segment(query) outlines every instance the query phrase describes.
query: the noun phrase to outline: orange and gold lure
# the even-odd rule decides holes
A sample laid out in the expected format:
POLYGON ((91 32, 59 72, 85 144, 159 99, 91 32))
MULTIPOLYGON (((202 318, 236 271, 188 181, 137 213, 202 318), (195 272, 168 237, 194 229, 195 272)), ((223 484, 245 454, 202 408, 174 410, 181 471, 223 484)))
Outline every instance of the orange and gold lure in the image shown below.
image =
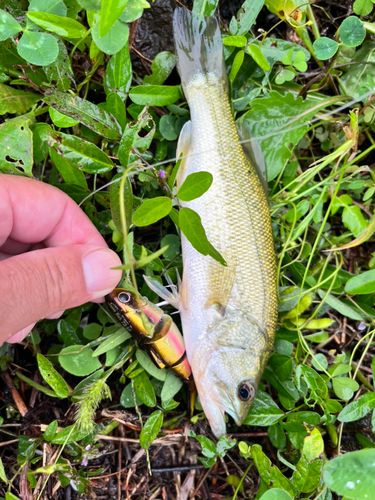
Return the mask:
POLYGON ((196 390, 192 375, 191 369, 186 356, 186 352, 183 338, 178 328, 169 315, 165 314, 163 310, 144 297, 140 297, 140 302, 134 293, 127 289, 117 288, 105 297, 110 308, 118 320, 147 351, 157 367, 170 369, 183 380, 188 383, 191 393, 190 403, 192 409, 196 394, 196 390), (145 320, 141 317, 143 312, 145 320))

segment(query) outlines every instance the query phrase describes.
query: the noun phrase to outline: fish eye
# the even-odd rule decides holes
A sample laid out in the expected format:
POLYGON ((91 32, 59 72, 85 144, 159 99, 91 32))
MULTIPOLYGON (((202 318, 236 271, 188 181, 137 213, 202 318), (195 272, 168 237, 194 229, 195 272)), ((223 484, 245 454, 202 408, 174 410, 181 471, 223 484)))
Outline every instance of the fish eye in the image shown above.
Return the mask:
POLYGON ((238 395, 241 400, 245 402, 247 402, 254 398, 255 394, 255 390, 253 386, 249 383, 245 383, 241 384, 238 389, 238 395))
POLYGON ((131 300, 131 296, 130 293, 126 292, 121 292, 118 296, 118 300, 122 303, 126 304, 127 303, 131 300))

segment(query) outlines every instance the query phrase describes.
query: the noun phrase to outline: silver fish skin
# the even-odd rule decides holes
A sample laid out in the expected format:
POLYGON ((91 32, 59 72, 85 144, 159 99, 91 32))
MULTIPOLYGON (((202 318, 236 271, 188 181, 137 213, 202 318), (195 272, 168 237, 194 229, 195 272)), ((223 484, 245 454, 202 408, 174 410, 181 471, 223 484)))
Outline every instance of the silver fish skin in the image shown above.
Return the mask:
POLYGON ((240 139, 231 111, 228 95, 228 86, 220 31, 216 17, 204 20, 191 17, 187 10, 176 9, 174 17, 174 31, 178 68, 186 98, 190 107, 191 121, 185 124, 179 139, 178 154, 189 155, 181 164, 177 178, 178 189, 189 174, 206 171, 213 175, 213 183, 204 196, 189 202, 181 202, 182 206, 192 209, 199 214, 209 241, 227 262, 226 268, 209 255, 204 256, 195 250, 182 234, 183 274, 180 305, 181 318, 188 359, 191 366, 201 404, 217 439, 226 433, 225 412, 232 416, 237 424, 241 425, 248 412, 273 345, 277 318, 276 262, 267 195, 254 161, 239 143, 240 139))

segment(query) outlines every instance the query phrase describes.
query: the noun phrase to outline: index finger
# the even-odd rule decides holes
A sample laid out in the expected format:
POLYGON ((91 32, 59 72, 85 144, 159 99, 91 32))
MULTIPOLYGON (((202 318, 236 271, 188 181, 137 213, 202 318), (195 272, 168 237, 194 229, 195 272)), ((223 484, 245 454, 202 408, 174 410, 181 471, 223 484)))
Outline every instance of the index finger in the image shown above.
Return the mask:
POLYGON ((84 244, 89 243, 107 248, 105 241, 90 220, 72 199, 57 188, 36 180, 22 177, 0 174, 0 247, 9 238, 22 243, 35 243, 42 242, 47 246, 53 247, 77 244, 84 244))

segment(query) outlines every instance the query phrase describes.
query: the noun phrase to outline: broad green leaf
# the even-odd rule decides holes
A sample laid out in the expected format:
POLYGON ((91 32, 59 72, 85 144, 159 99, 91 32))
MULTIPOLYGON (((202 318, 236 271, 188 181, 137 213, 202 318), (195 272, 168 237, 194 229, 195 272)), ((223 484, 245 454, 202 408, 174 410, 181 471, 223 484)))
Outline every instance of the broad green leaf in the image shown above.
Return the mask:
POLYGON ((125 8, 124 12, 120 17, 121 21, 125 22, 130 23, 140 18, 145 8, 149 8, 151 7, 146 0, 129 0, 128 4, 125 8))
POLYGON ((133 213, 132 221, 136 226, 141 227, 147 226, 152 224, 167 216, 170 212, 172 208, 172 203, 170 198, 164 197, 156 197, 151 199, 146 199, 138 209, 133 213))
POLYGON ((201 17, 203 18, 204 16, 209 17, 214 13, 218 3, 218 0, 195 0, 192 11, 196 16, 201 17))
POLYGON ((260 475, 263 480, 267 485, 271 487, 280 488, 284 490, 294 498, 296 496, 297 492, 292 484, 281 472, 275 465, 274 466, 265 454, 264 454, 260 445, 254 444, 251 448, 251 454, 260 475))
POLYGON ((126 120, 127 122, 126 115, 125 106, 122 98, 118 94, 113 92, 107 95, 106 101, 106 105, 107 111, 115 117, 119 124, 122 130, 124 130, 126 125, 126 120))
POLYGON ((353 396, 354 392, 359 389, 358 383, 354 380, 347 377, 334 377, 332 383, 333 389, 338 398, 342 399, 346 401, 350 400, 353 396))
POLYGON ((167 371, 166 377, 161 393, 161 397, 162 401, 168 401, 168 400, 173 398, 178 392, 182 386, 182 380, 175 375, 172 371, 167 371))
POLYGON ((62 0, 31 0, 28 8, 28 12, 42 12, 52 14, 59 16, 67 16, 67 8, 62 0))
POLYGON ((55 33, 63 37, 70 38, 82 38, 86 34, 86 30, 84 26, 77 21, 73 19, 69 18, 46 13, 42 12, 28 12, 27 15, 34 23, 48 31, 55 33))
POLYGON ((133 380, 134 380, 134 387, 136 395, 140 398, 145 405, 149 407, 154 407, 156 404, 156 399, 154 390, 152 385, 145 371, 142 372, 135 376, 133 380))
POLYGON ((375 409, 375 393, 371 392, 362 395, 359 399, 352 402, 343 409, 337 417, 340 422, 352 422, 360 419, 367 415, 371 410, 375 409))
POLYGON ((366 35, 366 31, 363 25, 363 22, 359 20, 357 16, 349 16, 341 23, 340 30, 340 38, 343 44, 348 47, 356 47, 360 45, 364 40, 366 35))
POLYGON ((129 31, 128 25, 124 23, 117 19, 113 25, 105 36, 101 37, 99 34, 99 27, 100 23, 96 23, 93 28, 92 32, 92 36, 94 41, 100 50, 105 53, 111 55, 115 54, 121 50, 125 45, 128 41, 129 31))
POLYGON ((0 9, 0 41, 4 41, 13 36, 17 33, 22 30, 21 25, 14 19, 12 15, 5 11, 0 9))
POLYGON ((54 62, 58 55, 59 49, 56 38, 52 35, 47 33, 31 31, 25 30, 17 46, 18 54, 28 62, 38 66, 47 66, 54 62))
POLYGON ((117 20, 118 20, 127 4, 129 0, 107 0, 102 2, 100 15, 99 28, 99 36, 104 37, 109 31, 117 20))
POLYGON ((328 363, 327 359, 323 354, 319 353, 317 354, 315 354, 312 358, 312 366, 318 371, 323 371, 327 369, 328 367, 328 363))
POLYGON ((84 9, 89 10, 87 11, 92 11, 97 12, 95 11, 100 11, 101 5, 102 0, 77 0, 79 5, 84 9))
POLYGON ((271 69, 270 65, 265 57, 261 51, 260 48, 255 45, 251 44, 247 46, 246 51, 254 60, 264 71, 268 71, 271 69))
POLYGON ((317 104, 315 100, 311 100, 308 98, 303 101, 301 97, 295 98, 293 94, 289 93, 282 95, 272 90, 267 97, 260 98, 252 100, 252 109, 245 114, 242 118, 252 134, 260 143, 265 159, 267 170, 267 177, 269 181, 275 178, 285 166, 292 154, 292 149, 289 149, 289 145, 295 146, 304 135, 308 129, 308 121, 318 110, 323 108, 328 105, 328 101, 324 101, 317 104))
POLYGON ((45 394, 50 397, 57 398, 59 397, 54 391, 43 386, 37 383, 33 380, 27 377, 20 372, 17 372, 17 376, 32 387, 33 387, 40 392, 44 393, 45 394))
POLYGON ((173 234, 167 234, 161 241, 161 247, 168 246, 167 250, 163 253, 164 258, 168 260, 173 260, 180 252, 180 239, 177 235, 173 234))
POLYGON ((372 0, 355 0, 353 4, 353 9, 355 13, 356 14, 360 16, 366 16, 371 13, 372 10, 374 5, 373 4, 372 0))
POLYGON ((201 445, 202 449, 202 453, 205 457, 210 458, 215 458, 217 454, 215 444, 208 438, 204 436, 198 435, 196 435, 194 431, 190 430, 188 434, 190 438, 191 437, 194 437, 201 445))
POLYGON ((332 490, 340 495, 344 495, 347 499, 362 500, 372 500, 375 498, 374 493, 374 484, 373 480, 375 457, 375 449, 366 449, 348 453, 329 461, 325 464, 323 472, 325 484, 332 490))
POLYGON ((273 354, 268 362, 281 381, 289 379, 293 371, 293 362, 291 357, 286 355, 280 354, 273 354))
POLYGON ((353 205, 345 208, 342 215, 342 220, 345 226, 350 229, 353 234, 357 237, 365 231, 368 226, 368 221, 364 218, 363 214, 360 209, 357 205, 353 205))
POLYGON ((143 80, 145 84, 154 85, 162 85, 171 73, 176 64, 176 56, 171 52, 165 51, 157 54, 153 61, 151 65, 152 75, 146 75, 143 80))
POLYGON ((33 155, 33 148, 32 133, 29 128, 29 120, 22 117, 10 120, 0 125, 0 171, 12 174, 23 174, 32 177, 33 155))
POLYGON ((100 335, 102 331, 102 326, 97 323, 90 323, 84 328, 83 332, 83 336, 88 339, 91 340, 96 340, 100 335))
POLYGON ((351 295, 360 295, 374 293, 375 291, 375 270, 370 270, 352 278, 346 283, 345 288, 345 292, 351 295))
POLYGON ((143 404, 142 400, 139 398, 137 394, 135 394, 135 401, 134 403, 134 399, 132 391, 132 385, 130 382, 124 389, 121 394, 120 399, 120 404, 125 408, 134 408, 135 406, 135 402, 138 406, 143 404))
POLYGON ((80 123, 76 120, 60 112, 53 108, 49 108, 49 114, 52 121, 56 126, 62 128, 66 128, 74 126, 80 123))
POLYGON ((161 106, 166 106, 174 103, 181 98, 180 90, 180 86, 168 86, 146 85, 136 87, 131 90, 129 95, 133 102, 140 105, 161 106))
POLYGON ((244 51, 240 50, 236 55, 233 61, 230 72, 228 77, 231 83, 234 81, 243 63, 245 54, 244 51))
POLYGON ((90 374, 102 366, 97 358, 93 356, 93 351, 88 348, 82 349, 82 345, 72 345, 63 349, 60 354, 58 358, 61 365, 66 371, 74 375, 81 376, 81 377, 86 376, 90 374))
POLYGON ((48 426, 46 430, 45 430, 43 434, 43 438, 48 442, 50 442, 54 437, 56 433, 58 426, 58 425, 57 421, 52 421, 48 426))
POLYGON ((0 479, 6 484, 8 484, 8 481, 3 464, 1 457, 0 458, 0 479))
POLYGON ((289 493, 283 489, 277 488, 272 488, 264 493, 260 498, 262 499, 260 500, 293 500, 293 499, 289 493))
POLYGON ((305 438, 302 452, 308 461, 314 460, 318 458, 323 454, 324 450, 324 442, 321 434, 318 428, 314 428, 309 435, 305 438))
POLYGON ((239 36, 228 36, 223 38, 223 45, 228 46, 243 47, 247 44, 247 40, 245 36, 241 35, 239 36))
POLYGON ((41 354, 38 353, 37 356, 38 367, 41 374, 46 383, 53 389, 60 398, 66 398, 70 396, 70 391, 68 386, 64 379, 61 376, 55 369, 50 361, 45 357, 41 354))
POLYGON ((4 115, 5 113, 18 114, 24 114, 39 100, 41 96, 30 92, 26 92, 19 90, 14 89, 4 84, 0 83, 0 115, 4 115))
POLYGON ((67 346, 75 345, 80 343, 80 340, 76 333, 76 328, 75 328, 69 323, 64 319, 62 319, 58 321, 57 329, 59 336, 59 340, 65 344, 67 346))
POLYGON ((94 104, 77 96, 73 96, 63 92, 55 91, 55 92, 44 97, 44 101, 55 109, 77 120, 84 125, 98 134, 112 140, 119 140, 121 136, 121 129, 115 118, 109 113, 101 109, 94 104))
POLYGON ((204 255, 209 255, 222 264, 226 266, 226 262, 213 246, 209 243, 199 215, 194 211, 184 206, 179 213, 179 222, 180 228, 193 247, 200 253, 204 255))
POLYGON ((57 90, 64 91, 69 89, 74 78, 70 60, 67 50, 66 46, 62 40, 58 39, 57 41, 59 50, 58 56, 52 64, 44 67, 44 71, 49 81, 52 85, 56 86, 57 90))
POLYGON ((140 365, 152 376, 159 380, 164 381, 166 380, 167 374, 167 370, 162 370, 156 367, 154 363, 147 354, 142 351, 141 349, 137 349, 136 354, 136 358, 140 365))
POLYGON ((332 294, 325 296, 325 292, 321 290, 318 290, 318 294, 319 294, 321 298, 325 297, 325 302, 331 307, 337 311, 344 316, 357 321, 361 321, 365 318, 363 314, 359 311, 342 302, 332 294))
POLYGON ((163 423, 163 412, 160 410, 156 410, 149 416, 146 422, 143 427, 139 437, 139 443, 142 448, 148 449, 150 443, 154 441, 157 435, 160 430, 163 423))
POLYGON ((132 154, 132 149, 137 148, 138 154, 144 152, 150 145, 155 133, 156 126, 152 116, 148 112, 148 108, 146 105, 137 116, 137 121, 134 123, 128 123, 122 135, 118 152, 118 156, 122 166, 125 168, 130 164, 139 159, 137 155, 132 154), (146 129, 147 133, 141 137, 140 134, 141 129, 146 129))
POLYGON ((67 160, 73 167, 88 173, 101 173, 106 172, 112 169, 114 165, 105 153, 92 143, 75 136, 57 132, 51 131, 49 141, 48 140, 50 147, 54 149, 58 155, 67 160))
POLYGON ((165 139, 169 141, 173 141, 177 139, 178 135, 178 133, 176 129, 176 122, 177 120, 175 116, 169 115, 163 115, 160 120, 159 125, 160 132, 165 139))
POLYGON ((368 223, 367 227, 366 228, 358 237, 347 244, 341 246, 336 248, 330 249, 330 251, 335 251, 347 249, 352 248, 361 244, 368 240, 373 234, 375 230, 375 214, 368 223))
POLYGON ((322 460, 316 460, 309 462, 305 457, 301 457, 297 464, 297 470, 293 474, 292 481, 297 490, 303 493, 310 493, 314 491, 319 485, 321 477, 323 462, 322 460))
POLYGON ((56 434, 51 441, 52 444, 56 444, 61 445, 70 444, 81 440, 85 438, 90 432, 89 430, 84 431, 79 429, 75 424, 65 428, 56 434))
MULTIPOLYGON (((72 186, 81 187, 84 191, 86 197, 89 193, 87 183, 84 172, 78 169, 67 160, 65 156, 60 156, 54 148, 49 147, 48 150, 51 159, 53 163, 62 177, 65 183, 67 183, 71 188, 72 186)), ((70 343, 73 344, 78 343, 75 341, 70 343)), ((69 344, 65 342, 66 345, 71 345, 69 344)))
MULTIPOLYGON (((111 184, 110 189, 110 196, 112 220, 117 230, 122 234, 123 230, 121 221, 120 200, 120 182, 116 182, 111 184)), ((133 195, 132 186, 129 178, 127 178, 124 185, 125 216, 127 229, 129 229, 131 223, 133 206, 133 195)), ((124 175, 121 173, 115 175, 112 180, 120 179, 124 175)))
POLYGON ((252 26, 255 22, 258 15, 264 4, 264 0, 245 0, 242 5, 237 18, 233 17, 230 22, 229 28, 232 35, 242 35, 250 30, 252 26))
POLYGON ((248 414, 246 418, 243 423, 246 425, 250 425, 269 426, 274 424, 281 420, 284 415, 284 413, 277 405, 268 394, 259 390, 251 406, 248 414))
POLYGON ((326 37, 320 37, 314 42, 313 46, 314 52, 317 58, 321 60, 327 60, 334 56, 339 48, 339 44, 336 41, 326 37))
POLYGON ((331 399, 327 399, 325 402, 325 404, 326 408, 329 413, 337 413, 341 411, 342 410, 342 406, 337 400, 331 399))
POLYGON ((275 425, 270 425, 267 430, 267 433, 269 438, 272 445, 279 449, 281 449, 285 448, 286 444, 286 439, 285 432, 282 427, 278 424, 273 424, 275 425))
POLYGON ((111 337, 102 342, 91 355, 97 357, 107 352, 120 345, 131 337, 131 335, 128 331, 123 328, 121 328, 111 335, 111 337))
POLYGON ((201 196, 208 190, 211 185, 213 181, 213 177, 211 173, 204 171, 194 173, 187 176, 185 180, 179 189, 177 194, 178 198, 182 201, 191 201, 201 196))
POLYGON ((122 100, 126 99, 131 84, 132 76, 132 68, 130 58, 128 41, 122 49, 112 56, 107 65, 106 72, 104 78, 104 89, 107 94, 113 92, 117 93, 122 100))

